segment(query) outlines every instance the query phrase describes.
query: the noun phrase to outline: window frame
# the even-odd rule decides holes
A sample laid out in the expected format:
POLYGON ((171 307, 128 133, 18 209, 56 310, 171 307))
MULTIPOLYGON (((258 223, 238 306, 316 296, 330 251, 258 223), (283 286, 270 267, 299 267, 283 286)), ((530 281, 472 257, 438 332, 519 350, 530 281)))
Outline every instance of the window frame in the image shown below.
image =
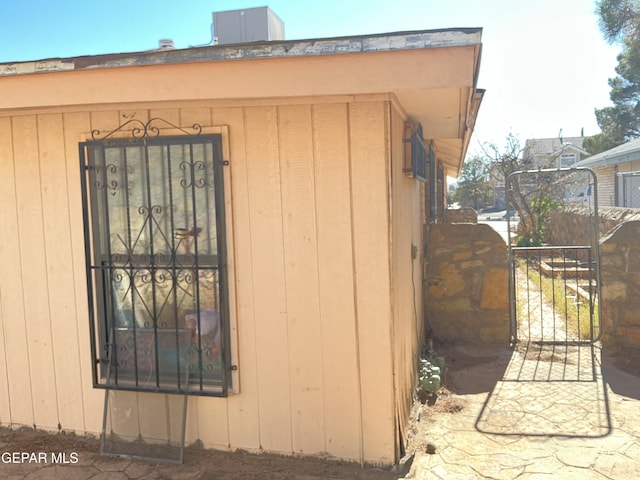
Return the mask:
MULTIPOLYGON (((171 127, 161 130, 150 125, 153 119, 145 124, 140 128, 135 126, 128 133, 122 126, 101 138, 98 131, 92 132, 91 137, 79 143, 84 230, 88 308, 90 326, 93 387, 100 388, 210 396, 227 396, 238 391, 237 356, 237 343, 234 335, 236 328, 231 319, 235 317, 233 297, 232 264, 229 260, 233 245, 230 224, 230 195, 227 186, 231 184, 228 166, 228 133, 226 127, 210 128, 204 135, 198 125, 196 135, 188 134, 182 129, 165 122, 171 127), (201 373, 199 383, 194 389, 192 383, 183 389, 179 383, 168 388, 157 384, 150 388, 136 382, 112 382, 107 369, 110 363, 102 341, 107 337, 104 327, 108 308, 98 302, 109 295, 109 287, 101 283, 96 267, 97 263, 95 244, 100 220, 95 218, 94 198, 96 187, 90 183, 89 149, 108 146, 151 145, 171 146, 176 145, 192 146, 198 144, 212 145, 213 163, 218 164, 218 173, 214 174, 213 194, 215 203, 215 220, 218 245, 217 252, 218 261, 215 267, 219 276, 216 281, 219 294, 220 337, 221 347, 221 386, 203 385, 201 373), (96 291, 102 287, 102 292, 96 291), (142 135, 135 134, 142 131, 142 135)), ((158 334, 156 333, 154 346, 158 344, 158 334)), ((150 265, 159 266, 152 259, 150 265)), ((202 359, 198 364, 202 370, 202 359)), ((111 325, 116 322, 111 318, 111 325)))
POLYGON ((405 129, 403 141, 406 146, 405 148, 403 173, 409 177, 425 183, 427 176, 428 162, 426 147, 426 143, 423 136, 423 129, 421 124, 408 121, 405 124, 405 129))
POLYGON ((571 167, 576 164, 579 160, 577 154, 575 153, 564 153, 559 156, 558 161, 557 168, 564 168, 571 167), (566 163, 565 160, 573 160, 569 163, 566 163))

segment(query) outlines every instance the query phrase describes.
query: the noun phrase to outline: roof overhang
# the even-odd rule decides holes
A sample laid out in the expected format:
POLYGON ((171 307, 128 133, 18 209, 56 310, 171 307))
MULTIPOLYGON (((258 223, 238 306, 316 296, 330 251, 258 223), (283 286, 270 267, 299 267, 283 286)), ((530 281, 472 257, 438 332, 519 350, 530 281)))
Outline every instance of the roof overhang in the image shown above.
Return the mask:
POLYGON ((247 99, 347 95, 393 94, 409 117, 422 124, 425 138, 434 140, 439 159, 447 165, 449 172, 460 173, 483 93, 476 88, 481 50, 481 28, 421 31, 325 39, 267 42, 107 55, 0 64, 0 115, 11 110, 165 101, 247 99))
POLYGON ((575 145, 571 144, 563 144, 560 148, 551 153, 552 156, 558 156, 564 154, 568 152, 573 152, 578 153, 582 155, 589 155, 589 152, 575 145))
POLYGON ((640 160, 640 139, 636 139, 590 157, 577 163, 576 166, 594 168, 610 166, 633 161, 640 160))

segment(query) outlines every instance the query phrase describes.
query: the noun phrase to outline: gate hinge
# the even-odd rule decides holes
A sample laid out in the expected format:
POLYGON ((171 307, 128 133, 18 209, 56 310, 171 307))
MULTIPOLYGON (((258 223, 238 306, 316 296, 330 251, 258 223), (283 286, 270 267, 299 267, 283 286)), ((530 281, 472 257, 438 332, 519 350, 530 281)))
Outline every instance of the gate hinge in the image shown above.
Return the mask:
POLYGON ((220 164, 224 166, 228 166, 229 165, 229 161, 227 160, 223 160, 218 162, 220 163, 220 164))
POLYGON ((231 365, 230 368, 231 371, 236 371, 238 370, 238 366, 236 365, 231 365))

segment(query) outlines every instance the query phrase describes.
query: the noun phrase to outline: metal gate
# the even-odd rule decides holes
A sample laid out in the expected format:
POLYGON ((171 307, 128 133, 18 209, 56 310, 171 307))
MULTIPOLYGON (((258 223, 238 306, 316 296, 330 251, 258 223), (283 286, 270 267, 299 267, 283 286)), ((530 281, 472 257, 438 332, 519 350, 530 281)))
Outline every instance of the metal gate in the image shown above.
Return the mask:
POLYGON ((591 169, 566 168, 514 172, 506 178, 508 230, 511 234, 508 249, 511 336, 514 341, 530 342, 543 344, 572 343, 593 343, 601 337, 599 297, 599 238, 597 204, 597 179, 591 169), (577 217, 561 216, 570 211, 578 211, 584 222, 573 221, 577 217), (561 222, 570 222, 567 228, 553 228, 552 217, 561 222))

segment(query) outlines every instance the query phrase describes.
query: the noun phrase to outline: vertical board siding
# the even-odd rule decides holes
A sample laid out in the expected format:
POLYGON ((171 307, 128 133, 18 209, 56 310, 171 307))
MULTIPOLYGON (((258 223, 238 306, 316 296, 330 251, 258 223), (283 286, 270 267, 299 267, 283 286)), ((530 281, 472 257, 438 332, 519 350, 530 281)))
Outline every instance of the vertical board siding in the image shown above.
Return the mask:
POLYGON ((322 386, 322 346, 319 341, 321 334, 318 276, 317 223, 316 214, 311 110, 309 105, 279 107, 278 130, 280 157, 286 296, 286 305, 288 325, 288 345, 290 368, 292 440, 294 452, 325 452, 322 386))
POLYGON ((29 370, 29 364, 22 284, 22 268, 20 260, 17 201, 15 185, 15 174, 13 144, 13 131, 11 119, 0 119, 0 223, 5 233, 0 244, 0 317, 3 341, 1 346, 3 357, 0 364, 3 368, 0 373, 5 379, 2 383, 6 386, 0 399, 0 420, 5 424, 16 424, 33 425, 32 397, 29 370))
POLYGON ((421 198, 422 182, 406 177, 403 171, 405 150, 403 141, 404 131, 404 120, 397 111, 393 109, 391 119, 392 163, 391 172, 392 180, 392 248, 393 280, 392 284, 393 300, 393 318, 395 401, 400 431, 404 433, 404 428, 408 422, 417 365, 419 338, 417 334, 419 330, 418 319, 422 317, 419 308, 421 301, 421 266, 420 245, 422 245, 421 198), (412 245, 417 249, 417 258, 412 259, 412 245))
POLYGON ((82 404, 82 387, 77 335, 69 327, 69 321, 76 317, 74 290, 69 287, 69 282, 73 277, 73 268, 67 186, 63 121, 61 114, 41 115, 37 120, 40 163, 46 273, 52 345, 52 360, 55 370, 55 380, 59 423, 62 428, 72 425, 84 425, 83 410, 75 407, 82 404))
POLYGON ((343 104, 314 105, 313 112, 314 154, 319 292, 322 356, 324 423, 326 452, 339 458, 362 459, 360 401, 355 314, 354 281, 353 271, 350 267, 353 263, 349 170, 349 151, 347 106, 343 104))
MULTIPOLYGON (((609 167, 599 168, 595 171, 597 176, 598 186, 598 202, 599 206, 615 206, 616 202, 615 193, 616 171, 615 166, 607 166, 609 167)), ((622 198, 622 192, 620 192, 621 196, 622 198)))
MULTIPOLYGON (((393 317, 407 317, 413 307, 396 303, 409 298, 408 261, 392 264, 390 254, 406 256, 417 227, 409 222, 414 194, 411 189, 393 198, 400 244, 391 246, 389 182, 390 157, 389 144, 390 126, 397 130, 385 101, 281 106, 247 106, 113 110, 26 116, 0 120, 0 220, 5 228, 16 233, 0 243, 0 389, 0 422, 79 431, 100 432, 104 391, 92 387, 79 161, 77 146, 94 129, 106 134, 130 119, 163 118, 178 126, 228 126, 227 212, 232 231, 234 310, 237 316, 238 393, 226 398, 189 398, 187 441, 201 440, 205 446, 308 454, 327 453, 336 457, 374 463, 393 463, 395 450, 394 367, 397 373, 396 392, 404 388, 409 378, 396 364, 407 360, 415 349, 407 335, 417 327, 407 319, 392 326, 393 317), (392 279, 404 278, 392 285, 401 292, 391 302, 392 279)), ((145 410, 143 427, 153 431, 154 414, 145 410)))
MULTIPOLYGON (((76 425, 62 424, 62 428, 80 431, 97 432, 101 428, 102 416, 102 409, 97 406, 102 404, 104 397, 104 391, 92 388, 91 370, 93 363, 90 350, 90 339, 87 300, 86 273, 84 260, 84 239, 82 225, 83 224, 80 179, 81 172, 79 167, 78 148, 78 142, 83 139, 82 135, 91 130, 89 112, 81 113, 66 113, 63 118, 64 124, 65 160, 69 204, 68 209, 68 217, 72 255, 71 260, 73 269, 65 287, 74 293, 75 310, 73 314, 75 321, 68 319, 67 329, 75 331, 75 338, 77 342, 75 349, 79 364, 80 380, 82 384, 82 400, 72 407, 83 413, 83 423, 76 425)), ((73 336, 70 331, 68 335, 73 336)))
POLYGON ((252 251, 247 159, 245 149, 244 113, 243 108, 227 108, 213 110, 213 125, 228 125, 230 133, 229 141, 230 161, 229 170, 231 182, 225 186, 227 196, 231 196, 231 215, 227 218, 227 222, 233 222, 233 237, 235 294, 235 308, 238 318, 237 324, 238 348, 239 394, 230 396, 227 400, 228 414, 229 444, 235 447, 256 450, 260 447, 260 424, 258 412, 258 367, 256 357, 256 316, 254 308, 252 251))
POLYGON ((55 429, 58 425, 55 361, 52 346, 51 317, 47 277, 47 256, 44 248, 43 207, 37 126, 37 116, 24 116, 13 118, 13 133, 16 191, 18 218, 18 233, 22 274, 21 279, 24 292, 24 305, 28 354, 28 369, 31 379, 34 424, 49 429, 55 429))
POLYGON ((245 149, 247 161, 251 236, 251 253, 253 264, 253 283, 255 318, 256 356, 259 367, 258 378, 258 403, 260 434, 260 447, 268 451, 292 452, 290 382, 286 301, 286 281, 284 267, 284 249, 279 149, 278 144, 278 113, 276 107, 251 108, 245 108, 245 149))
POLYGON ((363 444, 364 458, 369 462, 393 463, 395 447, 394 442, 393 386, 391 348, 391 327, 390 276, 389 265, 390 251, 389 238, 388 157, 386 145, 388 136, 384 102, 373 103, 355 103, 349 105, 349 131, 350 145, 353 243, 356 292, 360 380, 362 391, 363 444))

